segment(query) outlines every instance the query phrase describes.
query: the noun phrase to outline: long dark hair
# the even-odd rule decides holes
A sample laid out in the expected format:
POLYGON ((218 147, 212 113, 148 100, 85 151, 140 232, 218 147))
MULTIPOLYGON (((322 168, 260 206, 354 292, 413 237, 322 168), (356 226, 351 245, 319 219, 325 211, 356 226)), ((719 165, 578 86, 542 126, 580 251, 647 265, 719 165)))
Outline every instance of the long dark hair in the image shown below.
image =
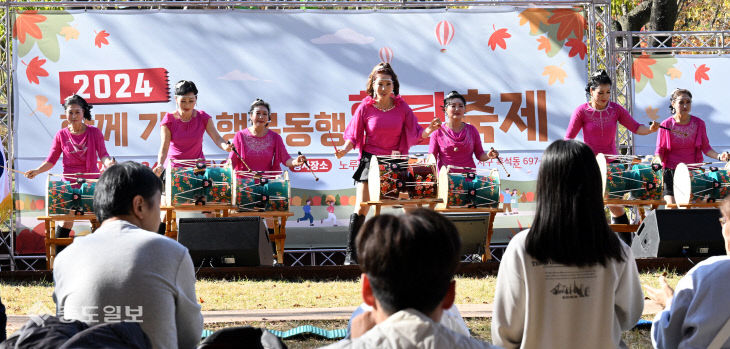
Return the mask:
POLYGON ((399 82, 397 76, 394 71, 392 67, 389 63, 378 63, 372 70, 368 78, 367 87, 367 92, 369 96, 373 97, 375 94, 373 84, 375 80, 377 74, 383 74, 390 75, 392 79, 393 83, 393 92, 395 96, 399 95, 399 82))
POLYGON ((552 143, 544 152, 538 175, 536 193, 537 204, 535 217, 526 239, 526 252, 542 263, 552 262, 577 266, 605 265, 609 260, 624 261, 626 257, 618 238, 608 225, 604 211, 601 176, 597 162, 590 147, 583 143, 575 140, 559 140, 552 143))
POLYGON ((76 94, 67 97, 64 101, 64 110, 68 110, 71 105, 78 105, 83 111, 83 118, 87 120, 91 120, 91 109, 94 107, 88 104, 86 100, 80 96, 76 94))

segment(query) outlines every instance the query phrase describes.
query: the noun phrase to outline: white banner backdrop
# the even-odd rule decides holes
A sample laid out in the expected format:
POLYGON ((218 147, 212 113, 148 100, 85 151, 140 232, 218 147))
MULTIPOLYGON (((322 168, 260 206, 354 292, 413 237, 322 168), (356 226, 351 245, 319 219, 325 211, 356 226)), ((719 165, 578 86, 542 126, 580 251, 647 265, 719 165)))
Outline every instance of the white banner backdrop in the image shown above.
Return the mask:
MULTIPOLYGON (((638 122, 647 123, 652 120, 662 121, 671 116, 669 108, 671 94, 676 88, 689 89, 693 96, 691 114, 700 118, 705 122, 710 143, 717 152, 730 150, 730 119, 725 112, 730 109, 730 100, 724 95, 727 88, 726 76, 730 76, 730 56, 671 55, 651 56, 635 56, 633 66, 634 76, 632 80, 635 93, 634 98, 633 113, 638 122)), ((643 155, 655 154, 656 145, 656 134, 647 136, 635 136, 636 153, 643 155)))

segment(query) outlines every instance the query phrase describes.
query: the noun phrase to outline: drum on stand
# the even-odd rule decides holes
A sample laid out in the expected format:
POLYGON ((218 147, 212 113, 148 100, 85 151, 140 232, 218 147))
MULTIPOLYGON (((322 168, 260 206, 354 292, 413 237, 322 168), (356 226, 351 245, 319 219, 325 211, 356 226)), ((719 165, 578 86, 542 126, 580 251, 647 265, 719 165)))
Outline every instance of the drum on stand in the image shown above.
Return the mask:
POLYGON ((500 179, 498 170, 494 169, 490 170, 482 171, 475 169, 468 169, 468 172, 451 172, 453 167, 447 166, 440 169, 439 174, 439 197, 444 202, 436 206, 440 208, 496 208, 499 206, 500 192, 500 179))
POLYGON ((723 170, 713 166, 704 168, 696 165, 680 163, 675 169, 674 174, 674 195, 676 203, 680 205, 686 205, 692 203, 701 203, 705 202, 710 203, 724 199, 728 192, 728 186, 730 186, 730 175, 727 166, 723 170))
POLYGON ((236 171, 236 181, 238 190, 236 198, 236 205, 240 211, 289 211, 289 200, 291 196, 291 190, 288 172, 275 171, 265 172, 236 171))
POLYGON ((46 215, 77 215, 94 214, 93 207, 93 201, 96 179, 88 179, 83 177, 93 175, 98 176, 98 174, 82 174, 74 175, 66 174, 62 175, 54 174, 49 174, 47 178, 46 185, 47 190, 45 199, 46 215), (71 177, 77 177, 74 181, 62 180, 71 177), (53 180, 53 177, 58 177, 58 180, 53 180))
POLYGON ((370 166, 368 176, 368 188, 370 201, 390 200, 411 199, 409 200, 428 199, 433 199, 437 198, 437 181, 436 166, 431 163, 409 163, 407 156, 373 156, 370 161, 370 166))
POLYGON ((202 160, 175 160, 176 164, 182 165, 182 167, 169 167, 166 172, 165 191, 166 203, 171 206, 217 204, 232 205, 235 201, 236 189, 232 174, 233 170, 226 165, 216 163, 212 160, 202 160))
POLYGON ((663 174, 661 164, 644 161, 640 161, 637 157, 629 156, 616 156, 606 155, 599 153, 596 157, 597 162, 601 176, 603 190, 605 199, 642 200, 661 200, 662 194, 663 174), (608 162, 613 156, 620 160, 613 162, 608 162), (631 159, 631 161, 621 161, 621 159, 631 159))

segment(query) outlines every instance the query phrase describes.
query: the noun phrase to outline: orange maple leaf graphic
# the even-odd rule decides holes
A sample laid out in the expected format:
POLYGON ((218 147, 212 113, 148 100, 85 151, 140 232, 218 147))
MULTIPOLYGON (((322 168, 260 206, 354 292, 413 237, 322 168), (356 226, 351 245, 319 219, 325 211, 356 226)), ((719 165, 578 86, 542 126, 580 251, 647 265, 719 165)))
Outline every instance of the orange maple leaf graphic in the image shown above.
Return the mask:
POLYGON ((29 10, 23 12, 18 15, 13 26, 12 35, 17 38, 21 44, 25 43, 26 35, 27 34, 37 39, 42 39, 42 33, 37 24, 46 20, 45 16, 37 14, 37 10, 29 10))
POLYGON ((37 95, 36 97, 35 95, 36 103, 36 108, 33 112, 37 111, 42 113, 49 117, 53 114, 53 109, 52 105, 48 104, 48 98, 42 95, 37 95))
POLYGON ((562 41, 568 37, 572 33, 580 40, 582 40, 586 26, 586 20, 581 11, 576 11, 572 9, 557 9, 553 10, 553 14, 548 21, 549 24, 560 24, 557 33, 557 40, 562 41))
POLYGON ((38 76, 42 77, 49 76, 49 74, 46 70, 42 68, 42 65, 46 63, 46 59, 40 59, 36 55, 27 65, 24 61, 20 61, 27 66, 26 71, 26 75, 30 83, 39 84, 38 76))
POLYGON ((111 35, 104 30, 100 32, 96 33, 96 30, 95 32, 96 34, 94 42, 96 47, 101 48, 103 44, 104 45, 109 45, 109 41, 106 38, 111 35))
POLYGON ((539 43, 537 50, 544 50, 546 54, 550 52, 551 48, 551 43, 549 39, 545 36, 540 36, 537 40, 539 43))
POLYGON ((649 106, 645 108, 645 112, 646 112, 648 118, 652 120, 657 120, 659 117, 658 112, 658 108, 653 108, 650 106, 649 106))
POLYGON ((508 33, 506 28, 504 28, 497 30, 494 24, 493 27, 495 31, 490 37, 487 43, 493 51, 496 50, 496 46, 503 48, 501 49, 506 49, 506 43, 505 39, 509 38, 512 36, 508 33))
POLYGON ((538 33, 540 29, 540 24, 546 23, 551 14, 548 10, 541 8, 528 8, 520 13, 518 16, 520 19, 519 25, 523 25, 529 22, 530 28, 530 33, 533 34, 538 33))
POLYGON ((640 82, 642 75, 646 76, 649 80, 653 78, 653 73, 650 66, 656 63, 656 60, 652 59, 647 54, 643 54, 634 60, 632 67, 632 76, 635 78, 636 82, 640 82))
POLYGON ((672 67, 668 69, 667 74, 668 75, 669 75, 672 80, 681 78, 682 74, 683 73, 679 70, 673 67, 672 67))
POLYGON ((61 27, 60 34, 64 36, 66 42, 72 39, 78 39, 79 33, 79 31, 75 28, 71 26, 66 26, 62 28, 61 27))
POLYGON ((710 79, 707 73, 707 72, 711 69, 705 65, 707 64, 703 64, 698 67, 694 66, 696 67, 695 76, 695 80, 698 84, 702 84, 702 80, 707 80, 709 81, 710 79))
POLYGON ((545 66, 542 76, 548 76, 548 85, 552 85, 559 80, 561 84, 564 84, 564 81, 567 74, 561 67, 553 65, 545 66))
POLYGON ((565 46, 570 47, 572 48, 569 52, 569 57, 573 57, 577 55, 579 55, 582 61, 584 59, 587 52, 587 48, 584 42, 581 40, 574 38, 568 40, 565 44, 565 46))

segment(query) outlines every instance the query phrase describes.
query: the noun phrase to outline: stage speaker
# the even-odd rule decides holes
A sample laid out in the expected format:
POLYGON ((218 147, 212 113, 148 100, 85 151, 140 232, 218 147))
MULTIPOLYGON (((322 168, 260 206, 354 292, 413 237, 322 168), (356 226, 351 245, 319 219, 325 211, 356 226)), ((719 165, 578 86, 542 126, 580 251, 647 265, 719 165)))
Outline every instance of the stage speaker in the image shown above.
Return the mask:
POLYGON ((462 244, 460 255, 466 255, 481 254, 485 253, 485 243, 487 237, 490 213, 486 212, 480 213, 464 213, 440 212, 455 225, 460 236, 462 244))
POLYGON ((725 251, 721 225, 719 221, 721 214, 718 209, 704 209, 672 210, 658 209, 649 212, 639 227, 633 239, 631 247, 634 256, 638 258, 657 257, 686 257, 725 255, 725 251))
POLYGON ((266 226, 263 219, 259 217, 222 217, 218 218, 180 218, 179 223, 178 241, 188 249, 195 267, 228 267, 273 265, 273 252, 269 242, 266 226))

